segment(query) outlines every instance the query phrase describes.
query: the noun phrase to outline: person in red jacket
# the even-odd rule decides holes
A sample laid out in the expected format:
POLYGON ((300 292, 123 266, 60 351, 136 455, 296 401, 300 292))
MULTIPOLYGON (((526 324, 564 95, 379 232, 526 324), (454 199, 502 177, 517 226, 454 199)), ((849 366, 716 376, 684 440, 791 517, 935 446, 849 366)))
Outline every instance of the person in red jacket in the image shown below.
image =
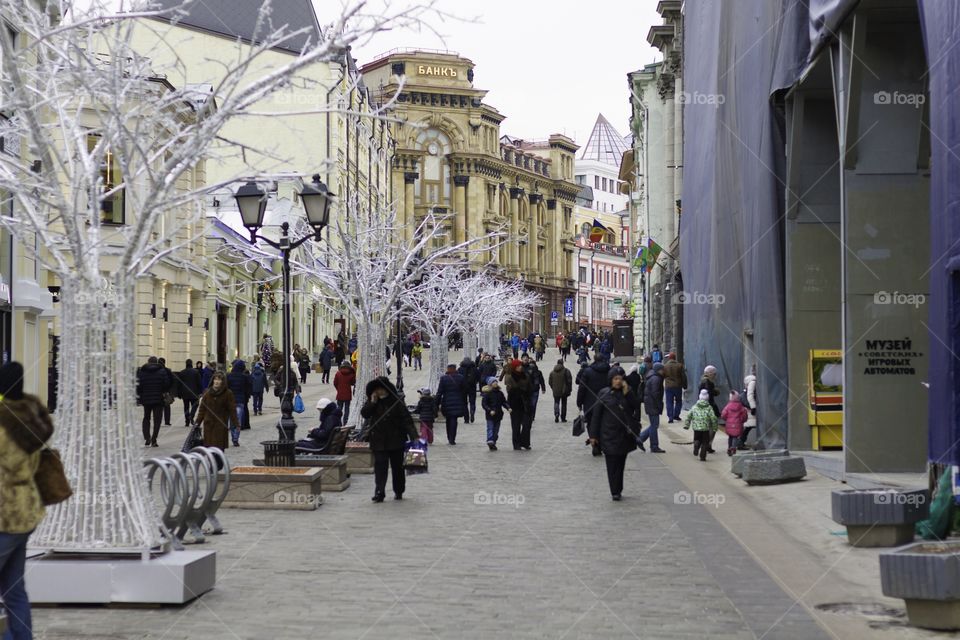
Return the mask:
POLYGON ((732 456, 736 451, 739 440, 743 433, 743 426, 748 416, 748 412, 745 406, 741 403, 739 393, 731 390, 728 403, 721 412, 721 417, 725 423, 725 431, 728 436, 728 445, 727 452, 728 456, 732 456))
POLYGON ((336 399, 338 406, 341 410, 343 416, 342 421, 342 425, 346 425, 348 422, 350 406, 356 381, 356 370, 346 361, 342 361, 332 383, 336 390, 336 399))

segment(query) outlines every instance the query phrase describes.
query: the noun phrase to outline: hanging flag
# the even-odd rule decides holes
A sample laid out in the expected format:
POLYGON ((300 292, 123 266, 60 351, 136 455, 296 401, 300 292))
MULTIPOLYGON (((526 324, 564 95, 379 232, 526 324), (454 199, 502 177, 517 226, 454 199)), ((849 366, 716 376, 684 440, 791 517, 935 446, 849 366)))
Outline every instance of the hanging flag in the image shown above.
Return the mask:
POLYGON ((600 243, 603 239, 608 230, 595 218, 593 221, 593 226, 590 231, 589 236, 590 243, 600 243))
POLYGON ((662 247, 653 240, 651 236, 648 239, 648 249, 645 256, 646 258, 646 266, 647 272, 652 272, 653 267, 656 263, 659 256, 662 251, 662 247))
POLYGON ((643 270, 645 270, 646 266, 646 247, 641 244, 638 248, 636 255, 633 261, 633 267, 643 270))

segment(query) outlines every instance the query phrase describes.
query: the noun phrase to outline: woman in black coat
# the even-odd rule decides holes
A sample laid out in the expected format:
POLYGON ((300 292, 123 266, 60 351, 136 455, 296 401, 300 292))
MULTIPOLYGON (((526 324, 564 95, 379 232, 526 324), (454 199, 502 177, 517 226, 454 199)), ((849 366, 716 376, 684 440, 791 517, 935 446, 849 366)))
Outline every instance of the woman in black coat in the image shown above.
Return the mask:
POLYGON ((522 448, 530 450, 530 430, 531 424, 527 417, 530 407, 532 392, 532 383, 520 360, 515 359, 505 366, 504 384, 507 390, 507 400, 510 408, 513 450, 518 450, 522 448))
POLYGON ((611 376, 610 386, 601 390, 593 409, 588 427, 591 444, 600 446, 605 457, 609 486, 613 500, 620 501, 623 487, 623 477, 627 455, 637 448, 636 441, 639 430, 638 416, 640 407, 640 402, 637 396, 626 383, 623 376, 618 372, 611 376))
POLYGON ((366 401, 360 412, 362 417, 367 420, 369 427, 369 442, 371 451, 374 455, 375 493, 371 500, 375 502, 384 502, 388 467, 392 468, 392 484, 396 500, 401 500, 405 490, 404 449, 407 440, 417 440, 419 435, 415 429, 412 416, 392 383, 385 377, 381 376, 368 382, 365 389, 366 401))

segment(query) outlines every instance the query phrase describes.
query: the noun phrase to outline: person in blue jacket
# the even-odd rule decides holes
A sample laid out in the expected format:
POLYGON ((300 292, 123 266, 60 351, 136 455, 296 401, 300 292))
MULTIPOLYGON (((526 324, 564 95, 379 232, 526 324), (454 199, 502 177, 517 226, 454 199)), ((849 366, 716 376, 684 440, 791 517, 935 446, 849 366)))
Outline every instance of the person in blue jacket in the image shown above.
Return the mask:
POLYGON ((466 396, 464 387, 465 383, 463 376, 457 373, 457 365, 448 363, 446 374, 442 376, 438 384, 437 399, 437 404, 445 418, 448 443, 455 446, 458 426, 458 418, 465 416, 467 412, 466 396))

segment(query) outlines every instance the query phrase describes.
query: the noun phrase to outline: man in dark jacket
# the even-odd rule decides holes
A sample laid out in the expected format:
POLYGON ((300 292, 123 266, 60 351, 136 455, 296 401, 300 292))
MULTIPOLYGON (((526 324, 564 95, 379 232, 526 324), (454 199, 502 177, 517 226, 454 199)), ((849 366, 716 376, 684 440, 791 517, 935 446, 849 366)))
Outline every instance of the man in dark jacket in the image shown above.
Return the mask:
POLYGON ((164 404, 163 394, 170 388, 171 382, 168 377, 165 368, 161 366, 155 356, 151 356, 143 367, 137 372, 137 396, 144 411, 142 426, 142 431, 146 446, 158 447, 157 438, 159 434, 164 404), (153 421, 153 429, 151 435, 150 424, 151 416, 153 421))
POLYGON ((179 389, 178 394, 183 401, 185 421, 185 426, 188 427, 192 425, 194 417, 198 407, 199 399, 203 391, 201 384, 201 377, 200 373, 194 366, 192 360, 189 359, 185 361, 186 368, 176 374, 179 389))
POLYGON ((464 391, 468 410, 463 421, 466 423, 471 423, 475 420, 476 400, 478 385, 478 369, 474 361, 469 358, 465 357, 462 361, 457 373, 463 377, 464 391))
MULTIPOLYGON (((606 358, 599 353, 595 357, 594 363, 582 369, 578 376, 578 390, 576 402, 578 408, 583 412, 585 424, 589 425, 592 418, 591 413, 601 390, 608 386, 609 382, 608 376, 610 366, 606 358)), ((595 442, 592 451, 594 456, 602 455, 599 447, 595 442)))
MULTIPOLYGON (((165 371, 168 383, 168 387, 163 391, 166 393, 175 393, 178 391, 175 378, 171 369, 166 366, 165 358, 161 357, 157 361, 165 371)), ((165 426, 171 426, 171 409, 172 401, 169 405, 165 398, 163 405, 163 422, 165 426)))
POLYGON ((212 362, 208 362, 201 372, 201 383, 204 390, 205 390, 209 387, 211 380, 213 376, 216 371, 216 363, 211 361, 212 362))
POLYGON ((563 359, 559 359, 549 376, 549 385, 553 393, 554 401, 554 410, 555 422, 567 422, 566 416, 567 408, 567 398, 571 395, 573 383, 572 375, 568 369, 563 365, 563 359))
POLYGON ((456 365, 448 364, 446 374, 439 380, 437 395, 437 404, 445 418, 448 441, 449 445, 455 445, 458 426, 458 418, 467 415, 467 403, 463 376, 458 373, 456 365))
POLYGON ((251 383, 251 393, 253 401, 253 411, 254 415, 262 415, 263 395, 269 388, 269 382, 262 363, 256 362, 250 375, 251 383))
POLYGON ((535 417, 540 394, 546 392, 546 387, 545 380, 535 360, 526 355, 522 360, 531 384, 531 389, 530 408, 526 417, 531 427, 535 417))
POLYGON ((385 489, 388 467, 392 469, 392 484, 396 500, 401 500, 405 490, 404 447, 408 440, 414 441, 418 438, 412 417, 393 384, 385 377, 379 377, 370 381, 366 386, 366 401, 360 411, 361 416, 366 419, 369 426, 369 439, 370 449, 374 456, 375 493, 372 500, 381 503, 385 497, 385 489))
POLYGON ((484 381, 490 377, 498 377, 497 367, 492 355, 488 353, 484 353, 478 365, 478 386, 484 386, 484 381))
POLYGON ((674 352, 669 352, 664 363, 664 386, 666 398, 666 410, 668 418, 668 424, 680 419, 683 391, 687 389, 688 383, 686 372, 682 363, 677 361, 674 352))
POLYGON ((227 376, 227 384, 235 399, 237 412, 238 423, 241 429, 249 428, 249 418, 247 408, 247 404, 252 393, 252 381, 249 375, 246 371, 245 364, 242 360, 236 360, 233 365, 232 371, 227 376))
POLYGON ((659 446, 658 429, 660 417, 663 411, 663 398, 664 394, 663 373, 664 364, 658 362, 653 364, 652 370, 646 378, 644 385, 643 398, 644 410, 648 417, 650 424, 640 435, 638 443, 641 449, 645 451, 644 444, 649 437, 651 444, 651 452, 658 453, 665 452, 659 446))
POLYGON ((321 383, 326 384, 330 383, 330 372, 336 356, 333 343, 328 343, 324 348, 320 355, 320 361, 322 372, 321 383))
POLYGON ((608 386, 600 391, 591 413, 591 419, 588 423, 588 430, 591 444, 601 449, 605 458, 610 491, 613 500, 620 501, 623 487, 623 476, 627 455, 636 448, 638 426, 636 417, 639 410, 639 399, 624 381, 624 377, 617 372, 612 376, 608 386))

